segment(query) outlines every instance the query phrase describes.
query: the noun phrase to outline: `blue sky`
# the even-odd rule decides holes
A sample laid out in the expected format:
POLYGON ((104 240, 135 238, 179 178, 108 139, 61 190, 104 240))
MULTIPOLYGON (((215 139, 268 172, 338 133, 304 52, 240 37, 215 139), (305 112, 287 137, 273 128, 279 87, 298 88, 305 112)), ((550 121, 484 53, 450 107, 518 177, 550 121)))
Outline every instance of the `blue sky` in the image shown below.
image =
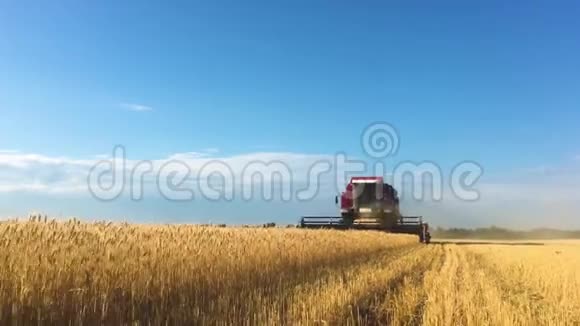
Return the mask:
POLYGON ((73 181, 74 160, 92 160, 112 152, 114 145, 123 145, 131 159, 164 159, 180 153, 194 152, 225 160, 247 155, 298 160, 288 152, 308 160, 342 151, 364 159, 359 142, 362 129, 376 121, 386 121, 396 127, 402 140, 396 157, 389 158, 388 165, 403 161, 434 161, 446 171, 465 159, 477 162, 486 170, 480 181, 481 201, 461 204, 450 199, 434 204, 408 202, 405 209, 424 213, 440 225, 466 225, 505 224, 548 225, 546 215, 563 226, 580 226, 578 217, 580 176, 579 158, 580 78, 580 5, 571 1, 558 2, 446 1, 428 4, 413 1, 369 2, 362 6, 352 2, 294 1, 290 2, 220 1, 169 3, 163 2, 12 1, 0 0, 0 151, 0 216, 24 215, 35 209, 52 215, 98 217, 142 221, 197 221, 212 218, 229 222, 294 221, 299 214, 336 212, 327 195, 307 203, 238 202, 216 203, 173 203, 154 197, 138 203, 121 199, 111 203, 99 203, 82 190, 48 191, 73 181), (26 183, 43 186, 35 190, 16 186, 26 183))

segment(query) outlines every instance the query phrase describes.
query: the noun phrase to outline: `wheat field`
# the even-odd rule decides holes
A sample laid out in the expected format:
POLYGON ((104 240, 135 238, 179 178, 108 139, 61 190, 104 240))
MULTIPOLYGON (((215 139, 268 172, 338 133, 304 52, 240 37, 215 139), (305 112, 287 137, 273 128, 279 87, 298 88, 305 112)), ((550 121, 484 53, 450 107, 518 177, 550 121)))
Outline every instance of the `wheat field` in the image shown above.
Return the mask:
POLYGON ((580 242, 564 241, 541 244, 509 243, 443 242, 426 245, 419 244, 416 237, 369 231, 304 230, 291 228, 226 228, 183 225, 140 225, 103 223, 60 222, 35 219, 27 222, 9 221, 0 224, 0 324, 17 325, 65 324, 70 325, 368 325, 580 325, 580 242))

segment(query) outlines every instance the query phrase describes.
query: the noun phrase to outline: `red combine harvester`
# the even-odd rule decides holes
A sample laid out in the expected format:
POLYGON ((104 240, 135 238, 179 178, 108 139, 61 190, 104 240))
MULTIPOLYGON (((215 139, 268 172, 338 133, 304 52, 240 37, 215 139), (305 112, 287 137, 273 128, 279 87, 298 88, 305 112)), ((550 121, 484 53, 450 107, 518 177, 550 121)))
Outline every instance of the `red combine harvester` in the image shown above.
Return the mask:
MULTIPOLYGON (((395 233, 416 234, 421 242, 430 243, 430 236, 428 224, 424 223, 421 216, 402 216, 399 209, 399 199, 397 191, 390 185, 383 182, 383 177, 353 177, 340 197, 341 217, 319 216, 305 216, 301 218, 300 227, 305 228, 361 229, 370 230, 378 230, 395 233)), ((336 205, 340 198, 336 197, 336 205)))

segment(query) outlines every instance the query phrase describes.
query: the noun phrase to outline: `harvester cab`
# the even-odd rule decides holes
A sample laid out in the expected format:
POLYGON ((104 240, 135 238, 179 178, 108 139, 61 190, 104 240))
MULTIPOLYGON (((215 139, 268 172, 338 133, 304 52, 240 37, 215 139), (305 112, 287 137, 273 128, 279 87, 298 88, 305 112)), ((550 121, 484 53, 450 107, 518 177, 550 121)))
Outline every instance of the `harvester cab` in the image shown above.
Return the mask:
POLYGON ((414 234, 418 235, 421 242, 429 243, 430 239, 428 224, 423 222, 422 217, 418 216, 402 216, 399 209, 399 199, 397 191, 390 185, 384 182, 382 177, 353 177, 347 185, 345 191, 335 199, 336 204, 340 204, 340 216, 305 216, 301 218, 300 226, 304 228, 323 228, 380 230, 388 232, 414 234))

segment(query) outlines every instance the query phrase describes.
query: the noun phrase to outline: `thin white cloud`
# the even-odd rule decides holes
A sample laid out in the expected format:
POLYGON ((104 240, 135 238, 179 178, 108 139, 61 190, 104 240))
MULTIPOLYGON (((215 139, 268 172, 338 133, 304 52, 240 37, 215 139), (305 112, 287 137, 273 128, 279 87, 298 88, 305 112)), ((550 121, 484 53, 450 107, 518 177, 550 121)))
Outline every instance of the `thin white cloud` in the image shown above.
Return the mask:
POLYGON ((17 168, 28 168, 32 166, 67 165, 77 165, 90 166, 94 160, 71 159, 66 157, 52 157, 44 155, 15 152, 0 152, 0 167, 4 167, 9 166, 17 168))
POLYGON ((186 152, 184 153, 178 153, 172 154, 168 156, 168 160, 177 160, 181 161, 194 160, 206 157, 210 156, 209 155, 208 153, 200 152, 186 152))
POLYGON ((489 198, 501 200, 510 200, 521 201, 530 200, 540 202, 553 202, 575 200, 580 200, 580 194, 577 190, 580 186, 580 167, 575 160, 568 160, 558 164, 544 165, 523 169, 512 174, 508 174, 481 182, 479 186, 481 192, 489 198))
MULTIPOLYGON (((41 191, 58 189, 71 190, 86 189, 87 172, 100 161, 114 157, 109 154, 103 154, 87 159, 76 159, 65 157, 56 157, 38 154, 0 151, 0 192, 6 192, 12 189, 41 191)), ((577 190, 580 185, 580 169, 569 166, 529 169, 522 174, 482 179, 478 184, 482 197, 503 200, 524 200, 555 201, 559 199, 577 199, 580 194, 577 190)), ((294 181, 303 182, 308 181, 308 172, 316 162, 324 161, 333 164, 335 159, 331 155, 284 152, 258 152, 227 156, 215 154, 218 150, 206 149, 201 151, 170 154, 163 158, 148 160, 153 166, 153 174, 158 172, 166 163, 177 160, 195 176, 203 177, 206 173, 205 166, 209 163, 218 161, 229 167, 238 182, 242 181, 240 177, 248 165, 278 162, 283 163, 291 173, 294 181)), ((140 164, 141 160, 127 159, 124 167, 129 171, 140 164)), ((321 183, 335 183, 331 172, 321 183)), ((452 196, 445 193, 444 200, 452 196)))
POLYGON ((480 192, 482 197, 487 200, 510 201, 531 201, 547 203, 551 203, 570 201, 576 201, 580 200, 580 193, 577 191, 578 185, 557 183, 547 180, 539 180, 531 184, 497 183, 485 183, 478 186, 480 192))
POLYGON ((127 110, 135 112, 147 112, 155 110, 152 107, 145 105, 133 103, 120 103, 119 106, 127 110))
MULTIPOLYGON (((419 212, 429 217, 435 225, 446 220, 448 214, 467 215, 466 225, 478 217, 483 224, 516 221, 515 217, 520 216, 518 223, 528 220, 540 225, 552 216, 566 218, 571 221, 580 209, 580 168, 575 169, 567 163, 561 166, 543 167, 505 175, 481 180, 476 186, 480 193, 480 199, 476 202, 463 202, 455 198, 446 186, 441 203, 421 202, 407 202, 404 212, 410 215, 419 212), (421 205, 425 206, 424 213, 420 211, 421 205)), ((87 177, 91 168, 104 159, 114 155, 103 155, 86 159, 76 159, 68 157, 56 157, 38 154, 14 152, 0 152, 0 193, 80 194, 89 195, 87 177)), ((221 162, 230 169, 235 185, 248 182, 242 177, 245 167, 252 163, 265 163, 280 162, 287 166, 292 175, 293 186, 296 191, 308 178, 309 169, 317 162, 324 161, 334 163, 334 157, 330 155, 283 152, 256 152, 230 156, 213 154, 206 149, 201 151, 170 154, 161 158, 149 160, 153 167, 152 171, 144 181, 144 187, 155 187, 157 173, 169 162, 177 160, 182 163, 177 169, 189 170, 191 178, 186 185, 194 184, 199 181, 196 177, 205 178, 213 171, 203 169, 213 162, 221 162)), ((313 182, 318 182, 323 190, 320 195, 333 195, 342 189, 334 189, 334 174, 330 173, 313 182)), ((138 165, 143 161, 128 158, 125 165, 125 176, 129 176, 131 172, 146 167, 138 165)), ((155 188, 145 188, 144 192, 148 194, 159 193, 155 188)), ((264 178, 273 177, 265 173, 264 178)))
MULTIPOLYGON (((480 199, 475 202, 467 202, 456 199, 446 185, 441 203, 427 200, 419 201, 403 199, 403 213, 411 215, 423 215, 434 225, 461 226, 487 225, 494 224, 502 226, 523 228, 549 225, 578 227, 578 213, 580 206, 580 168, 574 169, 569 161, 557 166, 545 166, 486 179, 485 175, 475 188, 480 191, 480 199)), ((12 152, 0 154, 0 194, 14 193, 19 195, 29 193, 53 195, 75 195, 83 198, 90 195, 87 183, 87 177, 92 166, 107 157, 112 158, 109 154, 89 159, 76 159, 68 157, 55 157, 39 154, 12 152)), ((230 156, 213 154, 206 149, 193 152, 176 153, 147 161, 152 164, 153 170, 143 181, 143 190, 146 195, 159 194, 156 188, 156 176, 165 164, 178 159, 183 165, 177 169, 185 167, 193 176, 185 185, 196 189, 199 178, 207 177, 208 171, 202 170, 211 162, 220 161, 230 168, 236 189, 240 189, 237 185, 247 183, 242 177, 245 168, 252 162, 262 163, 281 162, 287 166, 292 173, 293 189, 297 190, 308 177, 309 170, 317 161, 333 162, 334 157, 330 155, 283 152, 256 152, 230 156)), ((334 187, 333 173, 315 181, 320 184, 320 196, 333 195, 341 190, 334 187)), ((125 176, 129 176, 131 172, 146 167, 140 166, 141 160, 127 159, 125 167, 125 176)), ((330 212, 338 209, 329 201, 327 208, 330 212)), ((305 208, 305 213, 318 213, 305 208)), ((272 177, 266 173, 265 178, 272 177)), ((264 184, 270 181, 264 179, 264 184)), ((127 191, 131 185, 127 184, 127 191)))
MULTIPOLYGON (((113 155, 97 155, 90 159, 73 159, 65 157, 53 157, 39 154, 17 153, 0 153, 0 192, 9 192, 24 191, 53 193, 87 191, 87 177, 91 168, 106 159, 113 159, 113 155)), ((247 165, 253 162, 261 163, 280 162, 286 165, 289 171, 301 181, 305 180, 308 169, 313 163, 322 159, 332 160, 331 156, 290 153, 253 153, 223 157, 217 157, 206 151, 177 153, 169 155, 164 158, 149 160, 153 167, 151 179, 154 180, 157 173, 167 164, 171 162, 179 161, 180 165, 172 168, 179 170, 188 170, 193 178, 204 175, 201 171, 208 163, 217 161, 221 162, 229 167, 237 181, 242 181, 240 176, 247 165)), ((125 163, 125 173, 129 173, 143 162, 141 160, 127 159, 125 163)))

